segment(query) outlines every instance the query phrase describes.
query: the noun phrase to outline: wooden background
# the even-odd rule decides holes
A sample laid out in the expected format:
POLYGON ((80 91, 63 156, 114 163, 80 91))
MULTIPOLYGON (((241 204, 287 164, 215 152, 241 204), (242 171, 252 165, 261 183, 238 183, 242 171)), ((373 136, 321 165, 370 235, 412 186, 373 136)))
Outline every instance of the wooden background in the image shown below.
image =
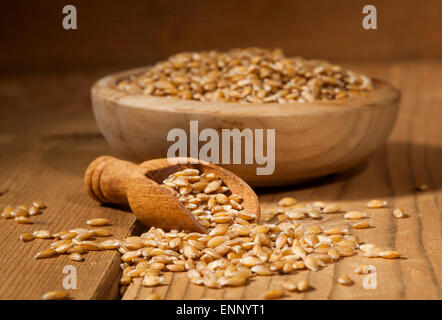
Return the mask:
MULTIPOLYGON (((78 288, 70 292, 74 299, 118 298, 119 255, 113 252, 86 254, 86 262, 72 262, 66 257, 36 261, 32 255, 49 244, 45 239, 23 244, 18 238, 20 233, 38 229, 58 230, 85 225, 85 220, 96 217, 107 217, 114 223, 109 228, 119 237, 141 231, 130 212, 96 205, 87 195, 81 177, 89 162, 103 154, 115 155, 98 131, 90 106, 89 88, 94 81, 111 71, 148 64, 178 51, 255 45, 284 48, 288 54, 332 59, 356 70, 391 81, 402 90, 403 97, 398 121, 387 145, 379 150, 367 164, 349 172, 337 174, 314 183, 291 187, 258 190, 264 210, 273 206, 281 196, 292 195, 301 201, 320 200, 340 203, 345 209, 363 209, 366 201, 373 198, 387 199, 392 206, 405 208, 408 217, 399 221, 390 215, 391 208, 370 212, 376 228, 357 231, 361 239, 398 249, 406 258, 393 261, 365 258, 360 255, 345 259, 316 273, 300 272, 288 277, 262 277, 243 288, 220 290, 207 289, 189 284, 183 274, 166 275, 168 285, 152 289, 141 288, 138 281, 127 290, 124 299, 144 299, 152 290, 166 299, 197 299, 202 298, 247 299, 260 298, 263 291, 277 286, 286 278, 308 278, 312 287, 307 293, 289 295, 287 299, 441 299, 442 271, 442 128, 442 88, 441 1, 372 1, 378 8, 378 31, 363 31, 361 27, 361 11, 365 1, 197 1, 73 1, 79 11, 78 31, 64 31, 61 27, 61 9, 65 2, 39 0, 2 3, 0 17, 0 205, 27 203, 39 198, 49 205, 47 212, 33 218, 34 226, 18 225, 11 221, 0 219, 0 299, 39 299, 44 292, 62 288, 63 268, 67 264, 77 266, 78 288), (368 261, 378 269, 378 290, 364 290, 361 285, 362 276, 352 275, 353 268, 368 261), (336 284, 335 277, 346 272, 356 281, 353 287, 343 287, 336 284), (430 187, 426 192, 416 192, 414 187, 423 183, 430 187)), ((340 222, 343 215, 334 215, 320 222, 340 222)))
POLYGON ((164 0, 75 0, 66 2, 61 0, 16 0, 2 2, 0 13, 0 70, 9 72, 77 70, 100 67, 117 69, 147 65, 179 51, 221 49, 249 46, 281 47, 290 55, 337 60, 375 60, 429 58, 442 58, 442 18, 442 0, 375 0, 371 1, 361 0, 246 0, 242 1, 232 0, 214 1, 196 0, 186 1, 164 0), (376 5, 378 14, 378 31, 364 30, 362 26, 362 7, 368 4, 376 5), (62 28, 62 7, 67 4, 75 4, 78 15, 78 29, 67 31, 62 28))

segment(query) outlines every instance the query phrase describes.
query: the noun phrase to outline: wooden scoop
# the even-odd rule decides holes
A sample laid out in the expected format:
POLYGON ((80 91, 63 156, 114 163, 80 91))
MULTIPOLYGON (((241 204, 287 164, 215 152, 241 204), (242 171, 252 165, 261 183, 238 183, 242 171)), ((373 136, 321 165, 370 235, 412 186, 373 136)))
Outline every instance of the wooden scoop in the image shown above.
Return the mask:
POLYGON ((207 233, 207 229, 195 219, 172 192, 159 184, 171 174, 187 168, 194 168, 203 173, 213 173, 224 182, 231 192, 240 195, 244 200, 242 204, 244 210, 256 214, 258 220, 260 213, 259 201, 255 193, 248 184, 230 171, 204 161, 190 158, 184 158, 156 159, 144 162, 138 165, 109 156, 101 156, 92 161, 86 171, 84 179, 86 187, 91 197, 100 203, 119 204, 129 204, 132 211, 141 222, 148 226, 153 226, 168 230, 174 229, 195 232, 207 233))

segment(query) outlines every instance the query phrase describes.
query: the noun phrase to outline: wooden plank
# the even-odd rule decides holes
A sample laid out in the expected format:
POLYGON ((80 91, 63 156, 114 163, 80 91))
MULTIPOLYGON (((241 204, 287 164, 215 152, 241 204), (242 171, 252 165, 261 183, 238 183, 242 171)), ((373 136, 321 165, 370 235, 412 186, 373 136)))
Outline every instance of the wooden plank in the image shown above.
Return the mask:
POLYGON ((133 0, 129 1, 85 0, 75 0, 78 17, 78 30, 66 30, 62 28, 62 8, 66 5, 65 1, 57 0, 47 1, 43 0, 35 1, 16 0, 6 3, 0 13, 0 38, 0 70, 12 72, 35 70, 74 70, 113 66, 115 70, 151 64, 176 52, 213 49, 224 50, 234 47, 255 46, 280 47, 290 55, 299 55, 309 58, 323 58, 335 60, 353 60, 433 58, 442 58, 440 39, 442 2, 438 0, 428 0, 424 2, 417 0, 376 0, 368 2, 364 0, 336 0, 331 2, 327 0, 303 1, 281 0, 241 1, 232 0, 216 1, 195 0, 191 2, 168 0, 133 0), (367 4, 376 5, 378 30, 364 30, 362 26, 362 8, 367 4))
MULTIPOLYGON (((354 230, 361 240, 378 244, 382 246, 396 248, 403 254, 404 258, 396 260, 372 259, 360 255, 346 258, 317 272, 300 271, 292 275, 255 278, 249 285, 240 288, 210 289, 191 284, 183 273, 166 274, 166 286, 145 289, 138 278, 127 290, 123 299, 144 299, 151 292, 157 293, 164 299, 199 299, 204 298, 227 299, 260 299, 266 290, 280 286, 283 280, 308 278, 312 289, 302 294, 291 294, 284 299, 441 299, 442 271, 442 223, 441 216, 442 194, 442 137, 440 112, 442 105, 442 63, 415 62, 386 65, 368 64, 353 66, 370 75, 388 79, 402 89, 403 97, 399 119, 387 145, 379 150, 365 166, 300 186, 258 190, 263 210, 274 206, 281 197, 290 195, 302 201, 320 200, 339 203, 344 209, 367 210, 375 227, 368 230, 354 230), (375 265, 377 272, 377 290, 367 290, 362 287, 363 276, 354 274, 353 269, 362 264, 375 265), (391 207, 377 210, 365 209, 365 203, 372 198, 387 199, 391 207), (352 287, 339 286, 334 279, 341 274, 348 274, 356 281, 352 287), (395 219, 391 213, 393 207, 402 207, 408 215, 405 219, 395 219), (426 183, 430 188, 423 192, 416 192, 415 187, 426 183)), ((346 223, 341 214, 325 216, 318 224, 346 223)))
MULTIPOLYGON (((301 272, 288 276, 262 277, 253 281, 246 287, 218 290, 195 286, 188 282, 185 273, 165 275, 168 284, 152 289, 142 287, 138 280, 127 289, 124 299, 144 299, 151 291, 159 293, 164 299, 198 299, 202 298, 235 299, 247 299, 260 298, 263 291, 277 286, 285 279, 308 278, 313 289, 303 294, 289 295, 287 299, 378 299, 382 298, 403 299, 441 299, 441 248, 442 163, 441 159, 442 141, 440 110, 442 102, 442 64, 437 62, 409 63, 386 65, 368 64, 351 66, 370 75, 389 79, 403 90, 403 100, 398 122, 387 146, 377 152, 366 166, 300 186, 258 190, 264 209, 274 205, 281 196, 292 195, 303 201, 322 200, 339 203, 345 208, 363 209, 366 201, 373 198, 387 199, 392 205, 404 208, 409 216, 404 220, 395 220, 388 209, 371 211, 375 229, 357 231, 363 240, 398 248, 406 258, 394 261, 374 260, 358 256, 345 259, 316 273, 301 272), (368 291, 361 288, 362 276, 352 275, 353 268, 368 261, 378 269, 378 289, 368 291), (352 287, 337 286, 333 278, 342 273, 350 274, 356 282, 352 287), (413 187, 423 183, 429 186, 428 191, 416 193, 413 187)), ((18 225, 12 221, 0 219, 0 299, 38 299, 45 291, 62 288, 62 269, 67 264, 76 266, 78 274, 78 288, 70 294, 76 299, 116 298, 120 274, 118 253, 112 252, 87 254, 84 263, 72 262, 65 257, 36 261, 32 255, 49 244, 45 239, 23 244, 17 237, 22 232, 39 229, 59 230, 83 225, 87 219, 100 216, 110 218, 113 224, 110 228, 119 238, 131 233, 135 219, 131 214, 114 208, 101 207, 88 198, 82 182, 83 172, 90 161, 101 154, 113 154, 99 133, 90 110, 89 89, 93 81, 106 72, 91 72, 54 75, 26 75, 0 78, 0 205, 27 203, 39 198, 49 205, 47 212, 33 218, 34 226, 18 225)), ((332 215, 318 223, 342 222, 342 215, 332 215)))
POLYGON ((108 227, 118 237, 124 237, 129 233, 135 220, 133 214, 106 207, 101 207, 89 198, 83 185, 82 175, 88 163, 98 155, 111 153, 96 127, 89 105, 89 92, 90 80, 97 78, 96 74, 86 76, 73 74, 69 76, 29 76, 0 78, 0 190, 3 194, 0 198, 0 207, 9 204, 31 204, 33 200, 40 199, 48 205, 48 209, 41 215, 32 217, 33 225, 20 225, 10 220, 0 219, 0 299, 39 299, 46 291, 62 289, 63 269, 66 265, 74 265, 77 270, 77 290, 70 290, 72 297, 76 299, 109 298, 118 298, 119 260, 117 252, 90 252, 85 256, 86 262, 73 262, 66 256, 51 259, 37 260, 33 258, 34 254, 48 246, 50 240, 36 240, 25 244, 18 238, 21 233, 35 230, 46 229, 54 232, 69 228, 86 226, 86 220, 96 217, 105 217, 111 220, 112 226, 108 227))

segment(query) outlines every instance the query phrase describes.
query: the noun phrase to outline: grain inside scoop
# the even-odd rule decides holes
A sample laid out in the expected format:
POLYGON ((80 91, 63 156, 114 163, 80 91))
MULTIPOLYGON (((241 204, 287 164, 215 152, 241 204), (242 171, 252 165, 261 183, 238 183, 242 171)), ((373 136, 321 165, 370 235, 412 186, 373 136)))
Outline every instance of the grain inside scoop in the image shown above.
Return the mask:
POLYGON ((170 174, 186 169, 196 169, 205 174, 213 174, 227 186, 231 193, 240 195, 243 199, 242 208, 246 211, 256 215, 258 221, 260 213, 259 201, 254 191, 240 178, 228 170, 201 160, 186 158, 156 159, 144 162, 138 165, 133 163, 108 156, 102 156, 91 162, 86 171, 84 179, 86 187, 91 197, 100 203, 115 204, 128 204, 135 215, 144 225, 159 227, 166 230, 175 229, 207 233, 207 228, 197 221, 190 212, 168 188, 161 184, 170 174))

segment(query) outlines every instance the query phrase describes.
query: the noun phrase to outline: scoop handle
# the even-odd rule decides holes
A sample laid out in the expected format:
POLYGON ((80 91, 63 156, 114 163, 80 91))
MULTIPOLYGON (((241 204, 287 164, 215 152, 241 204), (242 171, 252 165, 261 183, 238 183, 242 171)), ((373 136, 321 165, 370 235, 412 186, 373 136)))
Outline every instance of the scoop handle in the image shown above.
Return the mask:
POLYGON ((85 172, 84 181, 88 192, 91 197, 100 203, 119 204, 128 204, 127 190, 128 182, 133 172, 137 168, 136 164, 109 156, 101 156, 92 161, 85 172))
POLYGON ((100 203, 119 204, 128 204, 135 215, 142 223, 148 226, 154 226, 169 230, 173 229, 186 230, 193 232, 207 233, 207 229, 200 224, 185 208, 175 197, 169 190, 160 187, 154 180, 150 179, 146 176, 146 169, 161 168, 161 163, 168 159, 161 161, 153 160, 151 163, 145 162, 143 166, 137 165, 131 162, 121 160, 108 156, 102 156, 91 162, 86 171, 84 179, 87 190, 91 197, 100 203))

